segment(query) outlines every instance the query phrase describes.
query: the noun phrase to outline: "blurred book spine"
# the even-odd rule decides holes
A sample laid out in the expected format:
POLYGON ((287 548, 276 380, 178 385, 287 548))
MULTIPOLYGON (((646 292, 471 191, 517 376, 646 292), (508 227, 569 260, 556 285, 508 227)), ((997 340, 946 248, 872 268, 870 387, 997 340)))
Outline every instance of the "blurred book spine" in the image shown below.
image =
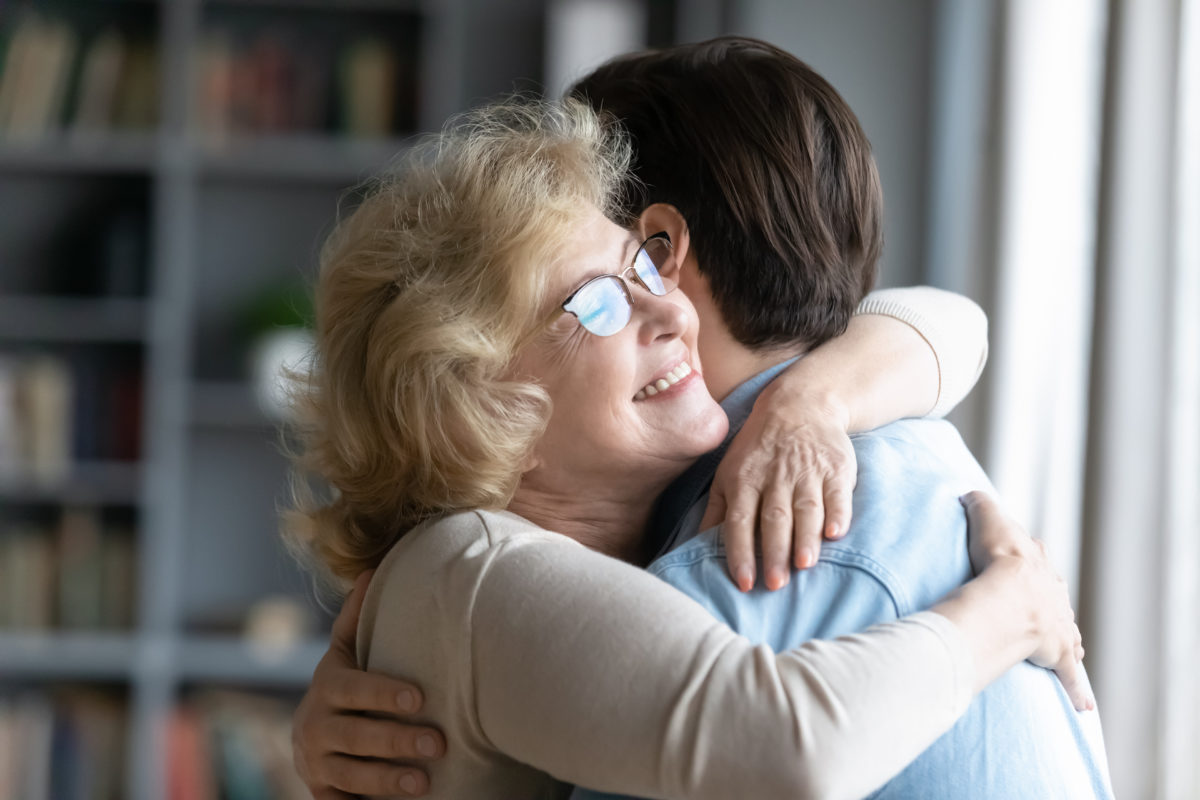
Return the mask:
POLYGON ((101 512, 93 508, 67 508, 56 524, 14 523, 0 528, 0 630, 43 631, 53 629, 92 630, 128 630, 132 628, 137 575, 136 535, 130 525, 103 524, 101 512))
POLYGON ((123 771, 127 713, 125 704, 118 698, 99 691, 71 690, 53 693, 28 692, 12 697, 0 697, 0 798, 27 800, 115 800, 125 796, 123 771))
POLYGON ((35 141, 65 129, 74 136, 85 137, 117 130, 148 130, 157 123, 158 67, 157 51, 148 35, 130 35, 111 25, 91 33, 68 18, 52 18, 33 10, 11 15, 0 36, 7 43, 0 66, 0 136, 10 140, 35 141))
POLYGON ((232 691, 208 690, 196 694, 174 712, 168 726, 168 800, 306 800, 310 795, 292 767, 290 737, 291 721, 294 705, 277 698, 232 691))

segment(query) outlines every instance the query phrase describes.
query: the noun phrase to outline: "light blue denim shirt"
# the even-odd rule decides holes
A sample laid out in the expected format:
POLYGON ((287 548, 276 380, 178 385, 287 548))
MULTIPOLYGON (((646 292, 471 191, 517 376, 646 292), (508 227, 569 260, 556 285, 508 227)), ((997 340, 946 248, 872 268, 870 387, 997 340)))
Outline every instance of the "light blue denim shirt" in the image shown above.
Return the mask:
MULTIPOLYGON (((728 578, 719 528, 695 533, 707 499, 701 474, 686 473, 660 502, 659 522, 668 508, 685 508, 682 522, 669 539, 670 550, 651 564, 648 571, 680 589, 746 638, 782 652, 811 639, 832 638, 926 609, 972 576, 966 547, 966 517, 957 497, 973 489, 993 490, 989 481, 951 424, 935 420, 907 420, 852 437, 859 466, 851 529, 843 540, 825 543, 816 566, 794 574, 786 587, 771 593, 760 586, 743 595, 728 578), (689 499, 686 507, 670 496, 679 491, 689 499)), ((1022 662, 999 678, 977 697, 960 720, 902 772, 870 797, 955 800, 968 797, 1012 800, 1113 797, 1097 712, 1076 712, 1053 673, 1022 662)), ((777 370, 747 393, 727 398, 732 427, 740 427, 759 391, 777 370)), ((575 800, 596 800, 617 796, 577 789, 575 800)), ((709 481, 719 456, 707 470, 709 481)))

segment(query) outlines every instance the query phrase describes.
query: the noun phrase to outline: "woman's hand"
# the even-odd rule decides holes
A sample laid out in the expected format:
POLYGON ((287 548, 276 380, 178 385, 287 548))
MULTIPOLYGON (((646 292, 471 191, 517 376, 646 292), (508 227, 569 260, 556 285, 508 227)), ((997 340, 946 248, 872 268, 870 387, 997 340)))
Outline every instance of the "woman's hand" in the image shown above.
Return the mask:
POLYGON ((855 454, 847 434, 849 417, 845 407, 828 395, 822 397, 780 388, 786 384, 779 378, 762 392, 744 426, 732 441, 715 474, 701 531, 724 521, 723 532, 729 573, 743 593, 754 586, 756 570, 754 544, 756 522, 761 531, 765 586, 774 591, 789 582, 790 564, 802 570, 816 563, 823 536, 831 539, 843 536, 850 526, 852 493, 857 477, 855 454))
POLYGON ((311 685, 294 715, 292 740, 294 767, 316 800, 343 800, 360 794, 418 796, 427 793, 430 781, 424 770, 371 759, 403 759, 420 762, 442 757, 446 744, 437 729, 398 722, 394 716, 419 712, 423 702, 421 691, 412 684, 356 669, 355 635, 370 572, 360 575, 334 623, 330 648, 316 667, 311 685), (386 720, 362 716, 362 712, 390 717, 386 720))
POLYGON ((976 605, 971 614, 956 619, 957 607, 946 615, 957 622, 974 649, 980 690, 1015 662, 1006 656, 1014 647, 1019 657, 1045 668, 1053 669, 1078 711, 1094 708, 1095 702, 1080 665, 1084 651, 1065 582, 1050 563, 1043 544, 1030 538, 1015 522, 1006 516, 992 497, 980 492, 973 492, 961 498, 969 519, 969 555, 979 577, 963 586, 958 595, 942 605, 951 607, 965 599, 976 605))

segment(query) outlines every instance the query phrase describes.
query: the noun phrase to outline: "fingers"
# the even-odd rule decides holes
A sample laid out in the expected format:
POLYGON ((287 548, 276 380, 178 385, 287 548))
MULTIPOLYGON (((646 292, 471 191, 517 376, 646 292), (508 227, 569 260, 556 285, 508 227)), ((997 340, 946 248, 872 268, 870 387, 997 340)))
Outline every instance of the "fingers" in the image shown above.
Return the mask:
POLYGON ((340 712, 351 711, 362 711, 386 714, 410 714, 419 711, 423 704, 423 696, 419 688, 408 682, 375 673, 370 673, 355 669, 342 669, 322 674, 313 684, 313 689, 322 689, 322 700, 328 705, 340 712))
POLYGON ((852 496, 853 484, 848 485, 841 481, 831 480, 826 482, 824 489, 825 524, 823 534, 826 539, 835 540, 844 537, 849 529, 852 518, 852 496))
POLYGON ((973 491, 959 498, 968 516, 968 533, 970 558, 976 573, 981 572, 998 557, 1009 555, 1021 556, 1030 553, 1033 541, 1017 523, 1008 517, 995 498, 981 491, 973 491))
POLYGON ((815 564, 820 551, 821 541, 825 520, 823 500, 821 493, 822 489, 820 481, 810 481, 797 489, 794 501, 793 560, 794 567, 805 570, 815 564))
POLYGON ((367 570, 359 575, 351 591, 347 596, 339 613, 333 624, 331 642, 333 646, 351 654, 355 652, 356 632, 366 590, 374 570, 367 570))
POLYGON ((325 763, 326 773, 322 778, 329 787, 353 795, 384 795, 421 796, 428 792, 429 778, 423 770, 411 766, 391 764, 386 762, 361 760, 344 756, 330 756, 325 763))
POLYGON ((716 482, 714 482, 700 526, 700 531, 705 531, 723 522, 726 516, 726 503, 724 493, 716 482))
POLYGON ((1067 693, 1076 711, 1086 711, 1095 709, 1095 701, 1084 675, 1083 671, 1079 666, 1079 661, 1074 658, 1074 653, 1069 653, 1055 666, 1054 671, 1067 693))
POLYGON ((758 491, 742 486, 729 502, 722 529, 722 534, 726 549, 727 565, 731 577, 742 592, 748 592, 753 588, 756 570, 754 550, 754 524, 758 509, 758 491))
POLYGON ((435 729, 423 726, 410 725, 392 720, 355 716, 340 715, 327 721, 321 730, 319 744, 326 752, 365 758, 402 759, 417 761, 434 760, 444 755, 446 747, 442 734, 435 729))
POLYGON ((760 519, 762 545, 764 583, 768 590, 773 591, 785 585, 788 581, 790 572, 788 563, 792 548, 792 535, 793 515, 791 491, 785 491, 778 481, 772 483, 763 497, 760 519))

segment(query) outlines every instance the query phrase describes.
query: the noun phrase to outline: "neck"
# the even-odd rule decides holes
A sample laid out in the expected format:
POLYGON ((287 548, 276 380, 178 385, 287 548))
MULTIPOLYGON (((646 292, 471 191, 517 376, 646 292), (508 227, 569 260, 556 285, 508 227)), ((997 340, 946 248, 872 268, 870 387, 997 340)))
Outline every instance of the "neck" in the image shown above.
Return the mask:
POLYGON ((641 565, 648 560, 644 535, 655 500, 665 486, 656 483, 637 492, 620 496, 604 491, 605 497, 581 497, 577 487, 565 491, 541 484, 526 477, 506 510, 519 515, 543 528, 569 537, 594 550, 628 562, 641 565))
POLYGON ((707 329, 702 327, 699 338, 703 372, 709 391, 718 402, 722 401, 738 386, 767 369, 795 356, 803 355, 807 349, 803 344, 798 344, 762 350, 750 349, 733 338, 723 324, 710 324, 707 329))

